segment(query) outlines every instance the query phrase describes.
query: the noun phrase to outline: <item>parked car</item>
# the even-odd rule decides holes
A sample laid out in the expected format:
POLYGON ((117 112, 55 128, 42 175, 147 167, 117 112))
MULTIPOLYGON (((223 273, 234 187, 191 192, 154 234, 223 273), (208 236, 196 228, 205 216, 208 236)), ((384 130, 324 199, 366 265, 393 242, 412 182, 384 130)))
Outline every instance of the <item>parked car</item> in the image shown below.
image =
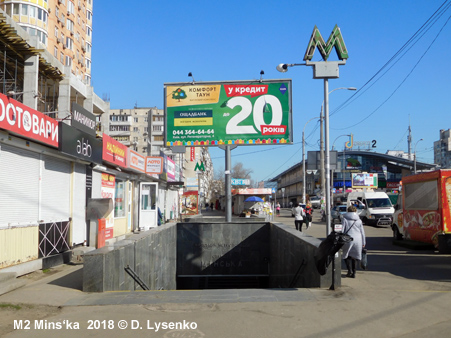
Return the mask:
MULTIPOLYGON (((291 210, 291 216, 294 217, 295 215, 295 208, 298 206, 294 206, 291 210)), ((301 204, 301 206, 304 210, 304 213, 306 209, 306 205, 305 204, 301 204)))
POLYGON ((319 197, 315 196, 311 197, 310 198, 310 203, 313 209, 319 209, 321 206, 321 199, 319 197))
POLYGON ((335 223, 335 220, 338 220, 341 224, 342 219, 342 215, 347 212, 347 206, 345 205, 339 205, 332 208, 331 213, 332 223, 335 223))

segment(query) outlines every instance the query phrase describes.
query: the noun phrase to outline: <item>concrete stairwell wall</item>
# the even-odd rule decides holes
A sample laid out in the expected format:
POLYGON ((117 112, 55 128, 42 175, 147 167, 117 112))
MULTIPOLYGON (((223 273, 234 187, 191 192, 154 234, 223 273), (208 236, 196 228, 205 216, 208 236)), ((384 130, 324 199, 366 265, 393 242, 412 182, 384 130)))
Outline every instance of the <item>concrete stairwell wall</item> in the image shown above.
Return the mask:
POLYGON ((83 292, 97 292, 127 290, 141 290, 141 288, 125 270, 128 265, 151 290, 171 290, 176 289, 176 223, 171 223, 137 234, 131 235, 124 240, 117 242, 113 245, 89 252, 84 255, 83 282, 83 292))

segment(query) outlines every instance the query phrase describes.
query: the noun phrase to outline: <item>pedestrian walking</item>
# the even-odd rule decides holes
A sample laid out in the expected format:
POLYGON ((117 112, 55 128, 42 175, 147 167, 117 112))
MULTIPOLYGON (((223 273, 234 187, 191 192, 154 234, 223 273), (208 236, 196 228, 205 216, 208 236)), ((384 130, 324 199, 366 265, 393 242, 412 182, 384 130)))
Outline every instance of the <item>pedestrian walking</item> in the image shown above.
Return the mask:
POLYGON ((310 203, 307 203, 305 212, 306 216, 305 219, 306 229, 309 229, 310 226, 312 221, 312 211, 313 211, 312 207, 310 203))
POLYGON ((352 237, 353 241, 345 244, 342 248, 343 253, 343 257, 348 271, 345 277, 355 278, 356 270, 356 261, 362 259, 362 250, 366 244, 366 239, 364 230, 362 222, 356 212, 357 211, 356 207, 352 205, 348 207, 347 212, 343 215, 342 226, 342 232, 346 233, 352 237))
POLYGON ((280 207, 281 209, 279 201, 276 206, 276 215, 279 216, 280 216, 280 207))
POLYGON ((299 205, 294 209, 295 223, 296 230, 298 230, 302 232, 302 224, 305 216, 305 212, 303 208, 301 203, 299 203, 299 205))

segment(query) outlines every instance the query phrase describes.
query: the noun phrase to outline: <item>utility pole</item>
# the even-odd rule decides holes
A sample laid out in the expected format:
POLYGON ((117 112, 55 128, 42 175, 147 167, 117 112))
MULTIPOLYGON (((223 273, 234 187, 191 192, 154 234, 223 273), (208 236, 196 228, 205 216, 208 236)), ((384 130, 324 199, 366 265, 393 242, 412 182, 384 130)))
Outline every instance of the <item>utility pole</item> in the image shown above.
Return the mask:
POLYGON ((408 156, 409 160, 412 160, 412 138, 410 122, 410 117, 409 115, 409 120, 408 135, 407 139, 408 143, 408 156))
POLYGON ((323 105, 321 106, 320 121, 320 169, 321 189, 321 194, 324 199, 325 197, 325 176, 324 155, 324 129, 323 124, 324 118, 323 109, 323 105))

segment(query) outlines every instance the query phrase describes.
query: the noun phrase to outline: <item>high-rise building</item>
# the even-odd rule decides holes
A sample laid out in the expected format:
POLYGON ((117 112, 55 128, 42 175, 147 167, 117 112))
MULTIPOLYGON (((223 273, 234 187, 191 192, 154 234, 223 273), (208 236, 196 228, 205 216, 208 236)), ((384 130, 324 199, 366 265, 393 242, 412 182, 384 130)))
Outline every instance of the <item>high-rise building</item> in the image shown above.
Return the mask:
POLYGON ((46 50, 50 53, 65 66, 69 68, 71 73, 79 80, 85 84, 90 85, 91 79, 91 59, 92 37, 92 0, 50 0, 28 1, 16 1, 0 0, 3 10, 27 32, 31 36, 36 36, 38 41, 46 46, 46 50))
POLYGON ((451 168, 451 129, 445 130, 441 129, 440 132, 440 139, 434 142, 434 163, 438 164, 442 168, 451 168))
POLYGON ((8 0, 0 0, 0 19, 3 28, 1 31, 4 43, 8 46, 0 57, 2 68, 0 72, 4 93, 11 93, 15 99, 39 111, 46 113, 52 117, 64 120, 70 115, 72 103, 77 103, 92 113, 101 114, 108 109, 108 104, 102 100, 95 94, 91 85, 91 68, 93 0, 30 0, 26 1, 8 0))

